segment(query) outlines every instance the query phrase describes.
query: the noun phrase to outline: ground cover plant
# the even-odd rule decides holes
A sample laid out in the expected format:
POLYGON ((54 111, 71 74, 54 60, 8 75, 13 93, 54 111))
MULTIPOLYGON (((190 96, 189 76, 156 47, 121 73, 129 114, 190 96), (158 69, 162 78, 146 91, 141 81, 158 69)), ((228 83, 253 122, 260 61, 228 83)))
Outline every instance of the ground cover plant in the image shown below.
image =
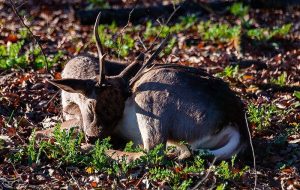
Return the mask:
MULTIPOLYGON (((252 167, 252 160, 238 157, 234 157, 230 160, 214 163, 212 158, 204 153, 198 152, 190 159, 183 161, 158 153, 162 151, 160 146, 146 154, 142 159, 129 164, 124 160, 120 162, 112 161, 104 154, 105 150, 111 147, 111 139, 98 140, 90 152, 82 152, 80 145, 84 140, 84 135, 60 130, 61 114, 60 98, 57 89, 47 83, 45 79, 58 79, 65 62, 75 55, 88 52, 97 55, 92 34, 92 26, 82 26, 74 16, 74 12, 80 7, 82 2, 62 2, 50 5, 41 3, 35 4, 31 0, 24 4, 17 2, 19 12, 39 39, 47 58, 49 73, 45 69, 46 63, 40 48, 35 44, 30 35, 11 10, 9 3, 0 0, 0 167, 0 187, 10 189, 56 189, 60 188, 81 189, 103 188, 108 189, 148 188, 153 189, 161 188, 168 189, 210 188, 217 189, 253 189, 255 173, 252 167), (49 141, 36 142, 34 131, 57 125, 53 138, 49 141)), ((258 185, 258 189, 296 189, 300 187, 299 169, 300 165, 300 83, 300 55, 299 8, 281 9, 255 9, 243 3, 236 3, 226 8, 226 12, 207 12, 199 14, 192 13, 180 16, 166 26, 160 21, 146 19, 138 25, 119 26, 115 23, 99 25, 99 32, 103 45, 109 50, 111 58, 130 60, 140 51, 150 46, 157 36, 162 40, 169 31, 175 35, 158 58, 165 63, 176 63, 204 69, 208 72, 228 82, 233 90, 243 99, 256 152, 258 185)), ((113 7, 118 5, 107 5, 107 1, 90 1, 90 7, 100 6, 113 7)), ((123 149, 134 152, 138 150, 129 141, 123 149)), ((120 2, 118 6, 130 6, 125 3, 120 2)))

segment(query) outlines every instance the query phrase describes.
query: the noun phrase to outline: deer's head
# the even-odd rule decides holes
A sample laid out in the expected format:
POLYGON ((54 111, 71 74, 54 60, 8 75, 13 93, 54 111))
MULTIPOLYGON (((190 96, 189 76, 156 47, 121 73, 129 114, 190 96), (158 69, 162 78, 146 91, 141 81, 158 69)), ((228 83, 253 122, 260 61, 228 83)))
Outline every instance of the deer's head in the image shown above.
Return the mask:
POLYGON ((106 76, 104 66, 105 58, 105 54, 102 54, 103 50, 97 28, 98 28, 100 17, 100 13, 98 14, 94 27, 94 35, 96 39, 96 43, 99 59, 99 76, 97 76, 93 79, 80 79, 66 78, 59 80, 50 80, 49 82, 62 90, 73 94, 75 99, 77 97, 82 119, 84 133, 88 137, 93 137, 97 138, 108 135, 109 133, 113 131, 117 123, 121 118, 123 114, 126 99, 128 96, 128 84, 130 79, 134 76, 141 65, 143 58, 142 54, 132 63, 123 70, 119 75, 110 77, 106 76))

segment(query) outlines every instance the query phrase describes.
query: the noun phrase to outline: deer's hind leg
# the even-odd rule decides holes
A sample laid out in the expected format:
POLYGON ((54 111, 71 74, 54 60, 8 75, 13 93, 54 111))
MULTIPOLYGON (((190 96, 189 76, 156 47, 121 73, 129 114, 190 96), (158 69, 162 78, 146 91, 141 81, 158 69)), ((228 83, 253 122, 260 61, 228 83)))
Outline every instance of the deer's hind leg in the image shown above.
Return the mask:
POLYGON ((167 141, 167 135, 163 128, 159 119, 153 118, 153 117, 138 113, 137 116, 137 120, 139 129, 141 134, 143 145, 144 150, 148 152, 149 150, 154 149, 157 145, 162 144, 163 144, 163 150, 165 150, 167 141))

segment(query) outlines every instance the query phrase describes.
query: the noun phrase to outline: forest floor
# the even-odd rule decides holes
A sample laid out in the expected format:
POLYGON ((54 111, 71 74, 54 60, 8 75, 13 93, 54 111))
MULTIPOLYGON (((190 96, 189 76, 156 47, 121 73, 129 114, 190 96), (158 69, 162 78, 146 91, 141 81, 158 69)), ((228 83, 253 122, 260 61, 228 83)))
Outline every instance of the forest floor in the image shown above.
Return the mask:
MULTIPOLYGON (((200 180, 205 178, 199 189, 215 188, 220 189, 249 189, 254 187, 255 174, 251 157, 245 160, 239 158, 226 162, 221 162, 212 167, 210 161, 195 156, 187 161, 165 160, 165 158, 157 158, 154 151, 143 162, 130 166, 123 163, 98 162, 95 152, 87 156, 65 150, 72 149, 67 143, 77 146, 81 142, 79 136, 76 142, 68 139, 69 135, 58 131, 55 139, 58 143, 36 144, 29 138, 34 130, 42 130, 62 122, 61 103, 58 89, 47 83, 46 79, 61 79, 60 74, 65 63, 72 57, 82 53, 89 53, 96 56, 96 47, 92 36, 93 26, 81 24, 75 14, 87 4, 76 1, 69 3, 64 1, 53 3, 42 1, 25 1, 17 4, 19 13, 37 37, 45 52, 49 66, 49 72, 45 68, 46 63, 40 50, 11 8, 7 1, 0 0, 0 189, 89 189, 93 188, 108 189, 143 189, 147 188, 178 189, 193 188, 200 180), (208 173, 207 178, 203 177, 208 173)), ((237 4, 220 11, 201 11, 174 19, 168 26, 162 26, 155 20, 141 18, 138 25, 119 26, 115 24, 101 25, 99 28, 101 37, 109 52, 109 58, 130 62, 145 47, 149 47, 163 27, 163 32, 159 34, 160 39, 164 38, 167 30, 175 34, 158 60, 165 63, 175 63, 204 69, 209 73, 225 80, 244 102, 255 150, 257 169, 257 189, 300 189, 300 31, 300 9, 290 7, 286 9, 255 9, 237 4)), ((113 8, 132 5, 119 3, 113 8)), ((102 142, 102 146, 108 146, 106 142, 102 142)), ((144 4, 152 4, 144 0, 144 4)))

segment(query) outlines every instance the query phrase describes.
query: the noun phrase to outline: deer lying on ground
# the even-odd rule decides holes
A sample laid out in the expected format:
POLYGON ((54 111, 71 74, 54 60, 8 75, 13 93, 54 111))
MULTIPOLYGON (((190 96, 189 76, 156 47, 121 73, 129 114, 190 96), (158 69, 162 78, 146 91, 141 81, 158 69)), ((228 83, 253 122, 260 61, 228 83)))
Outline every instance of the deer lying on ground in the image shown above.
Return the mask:
POLYGON ((65 120, 70 120, 80 121, 84 133, 89 140, 102 138, 113 135, 125 139, 143 147, 146 152, 161 143, 166 147, 167 143, 173 145, 180 150, 180 158, 184 158, 190 155, 189 150, 179 142, 187 142, 192 150, 205 149, 219 159, 226 159, 244 149, 248 143, 249 137, 242 103, 238 97, 232 92, 226 83, 198 69, 172 64, 151 64, 151 68, 142 66, 142 59, 138 59, 127 67, 119 74, 115 76, 106 76, 104 64, 107 63, 97 30, 99 23, 99 14, 95 23, 94 30, 100 65, 98 78, 96 77, 99 64, 86 57, 77 57, 67 63, 62 73, 62 79, 48 81, 62 90, 62 99, 63 115, 65 120))

